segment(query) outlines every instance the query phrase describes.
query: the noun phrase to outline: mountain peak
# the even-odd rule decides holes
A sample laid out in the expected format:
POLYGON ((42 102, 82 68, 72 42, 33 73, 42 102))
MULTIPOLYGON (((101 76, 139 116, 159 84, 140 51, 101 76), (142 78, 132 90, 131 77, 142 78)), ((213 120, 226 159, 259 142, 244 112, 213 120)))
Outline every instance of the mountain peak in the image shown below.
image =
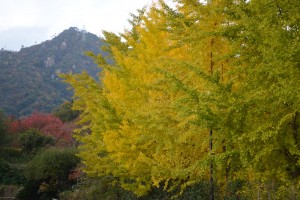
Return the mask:
POLYGON ((84 55, 86 51, 93 51, 95 54, 102 53, 99 48, 104 44, 98 36, 75 27, 70 27, 50 40, 29 47, 23 48, 18 52, 7 51, 3 50, 0 51, 0 83, 2 87, 0 89, 0 108, 9 114, 19 116, 31 114, 33 111, 48 112, 52 110, 64 101, 71 99, 72 93, 66 89, 68 87, 57 77, 57 73, 80 73, 83 69, 96 78, 99 69, 90 57, 84 55))

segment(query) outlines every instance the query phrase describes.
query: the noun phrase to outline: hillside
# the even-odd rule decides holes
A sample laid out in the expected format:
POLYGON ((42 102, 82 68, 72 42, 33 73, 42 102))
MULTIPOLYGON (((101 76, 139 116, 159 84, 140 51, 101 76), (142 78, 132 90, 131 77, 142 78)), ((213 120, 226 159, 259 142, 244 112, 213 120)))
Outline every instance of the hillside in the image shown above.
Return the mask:
POLYGON ((93 76, 96 76, 99 71, 99 69, 90 57, 86 56, 84 52, 91 51, 97 54, 101 53, 100 48, 103 44, 100 38, 95 35, 79 29, 71 27, 50 40, 44 42, 30 47, 24 48, 17 52, 7 51, 2 49, 0 52, 0 109, 4 110, 7 114, 17 116, 17 117, 27 115, 34 111, 49 112, 63 102, 70 99, 72 95, 71 91, 67 91, 67 85, 58 78, 57 73, 80 73, 83 69, 93 76))

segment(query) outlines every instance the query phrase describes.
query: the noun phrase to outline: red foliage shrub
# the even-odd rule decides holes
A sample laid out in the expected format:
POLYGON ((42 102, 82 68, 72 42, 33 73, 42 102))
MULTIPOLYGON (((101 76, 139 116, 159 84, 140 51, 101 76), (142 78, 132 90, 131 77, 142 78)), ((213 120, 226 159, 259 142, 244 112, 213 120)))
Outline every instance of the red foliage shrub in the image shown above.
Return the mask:
POLYGON ((8 125, 8 132, 12 134, 16 134, 22 132, 24 132, 26 130, 21 123, 21 120, 12 120, 7 123, 8 125))
POLYGON ((34 128, 39 130, 44 134, 49 136, 53 136, 56 140, 56 144, 65 146, 66 145, 71 145, 73 141, 72 134, 72 132, 75 127, 75 125, 71 123, 67 123, 65 124, 57 117, 51 114, 35 113, 33 113, 33 114, 24 118, 10 122, 9 127, 9 132, 13 134, 23 132, 29 129, 33 129, 34 128))

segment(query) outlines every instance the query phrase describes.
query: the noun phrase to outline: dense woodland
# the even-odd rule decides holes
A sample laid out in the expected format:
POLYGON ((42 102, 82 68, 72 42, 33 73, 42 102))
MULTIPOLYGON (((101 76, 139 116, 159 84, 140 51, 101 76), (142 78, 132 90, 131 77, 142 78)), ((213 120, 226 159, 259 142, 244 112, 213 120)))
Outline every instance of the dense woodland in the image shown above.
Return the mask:
POLYGON ((139 10, 139 14, 130 16, 131 28, 119 34, 104 31, 104 44, 102 48, 107 54, 89 54, 102 69, 97 79, 84 72, 80 74, 59 74, 74 90, 73 100, 63 104, 50 114, 35 113, 20 119, 11 118, 3 114, 0 121, 1 143, 1 168, 7 170, 1 175, 3 187, 16 187, 16 196, 20 199, 131 199, 179 199, 183 200, 212 199, 236 200, 245 199, 300 199, 300 77, 300 51, 299 47, 300 1, 296 0, 273 1, 269 0, 213 0, 209 1, 187 0, 175 0, 176 8, 170 7, 161 0, 149 7, 139 10))

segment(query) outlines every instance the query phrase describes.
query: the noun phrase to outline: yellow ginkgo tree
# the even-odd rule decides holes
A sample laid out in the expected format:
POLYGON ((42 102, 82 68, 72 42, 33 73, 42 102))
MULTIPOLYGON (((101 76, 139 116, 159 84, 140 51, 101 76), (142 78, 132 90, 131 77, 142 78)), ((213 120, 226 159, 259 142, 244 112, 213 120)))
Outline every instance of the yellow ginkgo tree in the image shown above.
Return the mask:
MULTIPOLYGON (((209 143, 209 120, 201 119, 202 115, 207 114, 207 102, 199 98, 199 94, 209 92, 209 86, 203 78, 199 78, 199 72, 203 72, 204 76, 212 76, 212 68, 220 65, 211 52, 217 48, 214 43, 223 43, 209 33, 206 37, 204 32, 196 33, 193 28, 197 27, 200 31, 205 22, 200 23, 199 28, 197 21, 185 18, 186 13, 180 10, 174 11, 161 1, 161 2, 140 13, 132 23, 133 27, 119 36, 105 32, 106 40, 108 45, 106 50, 110 53, 114 64, 107 64, 102 56, 94 56, 96 62, 102 66, 103 70, 100 75, 101 83, 92 80, 87 75, 65 75, 65 80, 75 88, 75 109, 84 110, 81 118, 83 127, 88 126, 90 133, 77 138, 82 142, 80 155, 86 167, 85 171, 89 174, 98 176, 105 175, 112 175, 119 178, 121 185, 139 195, 143 195, 153 187, 162 185, 167 189, 190 185, 208 177, 209 167, 207 163, 210 158, 208 149, 209 143), (185 27, 189 39, 198 39, 201 47, 193 42, 187 43, 179 30, 178 23, 185 27), (196 56, 195 47, 204 49, 202 54, 196 56), (200 109, 206 109, 203 113, 200 109)), ((195 8, 199 9, 206 6, 200 5, 195 8)))
MULTIPOLYGON (((296 187, 299 176, 299 79, 296 75, 299 71, 299 13, 296 8, 299 4, 297 0, 271 1, 219 0, 202 1, 196 0, 175 0, 176 8, 171 8, 161 0, 149 7, 139 11, 139 15, 132 17, 131 28, 118 35, 110 32, 104 32, 106 45, 103 49, 110 54, 106 57, 90 54, 102 69, 97 82, 85 73, 78 75, 63 75, 64 79, 74 88, 74 109, 82 111, 77 138, 80 143, 80 157, 88 175, 97 177, 113 175, 122 187, 142 196, 155 187, 159 187, 169 190, 182 189, 200 182, 214 179, 225 195, 225 186, 236 180, 264 183, 277 181, 280 185, 277 189, 283 191, 291 185, 296 187), (274 158, 281 158, 278 162, 273 162, 274 158), (285 44, 290 45, 283 51, 285 44)), ((282 192, 276 196, 281 197, 282 192)))

